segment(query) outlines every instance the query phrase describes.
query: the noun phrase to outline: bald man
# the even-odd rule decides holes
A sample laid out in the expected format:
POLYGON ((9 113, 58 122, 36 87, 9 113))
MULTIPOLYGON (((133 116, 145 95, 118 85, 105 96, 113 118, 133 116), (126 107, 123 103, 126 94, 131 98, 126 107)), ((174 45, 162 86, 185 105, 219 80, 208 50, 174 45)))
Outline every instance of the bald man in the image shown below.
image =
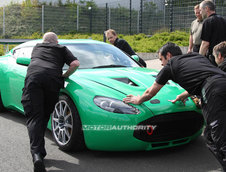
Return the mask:
POLYGON ((30 150, 32 155, 34 166, 34 172, 45 172, 45 166, 43 160, 46 155, 45 144, 44 138, 45 132, 50 115, 53 111, 59 97, 59 93, 60 89, 64 87, 64 79, 70 76, 79 66, 79 62, 75 56, 64 46, 58 44, 58 39, 56 34, 52 32, 47 32, 43 37, 43 42, 36 45, 32 51, 31 62, 28 67, 26 76, 25 81, 22 98, 22 102, 26 119, 26 123, 30 140, 30 150), (65 63, 69 65, 69 69, 63 74, 62 69, 65 63))

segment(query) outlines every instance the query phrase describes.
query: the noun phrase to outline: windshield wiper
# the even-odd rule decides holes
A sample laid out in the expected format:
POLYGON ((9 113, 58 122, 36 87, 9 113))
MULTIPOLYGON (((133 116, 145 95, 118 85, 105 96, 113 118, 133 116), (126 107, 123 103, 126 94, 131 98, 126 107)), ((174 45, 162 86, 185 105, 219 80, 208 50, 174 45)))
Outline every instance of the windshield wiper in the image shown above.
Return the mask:
POLYGON ((110 64, 112 65, 104 65, 93 67, 93 69, 96 68, 108 68, 121 67, 126 67, 128 66, 120 65, 110 64))

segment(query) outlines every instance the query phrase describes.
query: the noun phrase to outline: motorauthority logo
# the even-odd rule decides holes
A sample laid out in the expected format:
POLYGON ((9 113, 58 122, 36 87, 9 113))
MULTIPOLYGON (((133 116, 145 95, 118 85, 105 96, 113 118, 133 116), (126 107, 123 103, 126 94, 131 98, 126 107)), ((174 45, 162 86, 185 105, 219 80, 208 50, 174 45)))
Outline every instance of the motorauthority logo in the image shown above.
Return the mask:
POLYGON ((157 125, 83 125, 83 130, 84 130, 88 131, 87 130, 104 131, 121 130, 139 130, 146 131, 148 135, 152 135, 154 130, 156 129, 157 125))

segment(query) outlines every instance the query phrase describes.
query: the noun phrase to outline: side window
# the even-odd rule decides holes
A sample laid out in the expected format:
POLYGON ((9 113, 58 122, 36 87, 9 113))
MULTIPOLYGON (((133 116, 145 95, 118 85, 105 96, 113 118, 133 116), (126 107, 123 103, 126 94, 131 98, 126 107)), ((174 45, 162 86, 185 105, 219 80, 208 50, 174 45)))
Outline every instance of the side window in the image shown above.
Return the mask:
POLYGON ((24 48, 15 49, 13 53, 15 59, 19 58, 17 57, 22 57, 31 58, 31 54, 33 49, 33 47, 22 47, 24 48))

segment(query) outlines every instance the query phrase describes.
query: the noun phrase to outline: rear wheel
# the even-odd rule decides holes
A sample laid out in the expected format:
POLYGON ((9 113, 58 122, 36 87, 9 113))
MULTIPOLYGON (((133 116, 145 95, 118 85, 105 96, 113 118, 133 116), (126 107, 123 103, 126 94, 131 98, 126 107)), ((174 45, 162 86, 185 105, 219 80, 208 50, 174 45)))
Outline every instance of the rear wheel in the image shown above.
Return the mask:
POLYGON ((61 95, 58 102, 55 106, 55 109, 52 115, 52 130, 53 136, 57 144, 61 150, 66 151, 74 150, 75 151, 80 151, 84 149, 85 147, 84 139, 81 122, 78 112, 73 102, 69 97, 65 95, 61 95))
POLYGON ((0 112, 2 112, 6 111, 6 110, 3 104, 1 96, 1 91, 0 93, 0 112))

